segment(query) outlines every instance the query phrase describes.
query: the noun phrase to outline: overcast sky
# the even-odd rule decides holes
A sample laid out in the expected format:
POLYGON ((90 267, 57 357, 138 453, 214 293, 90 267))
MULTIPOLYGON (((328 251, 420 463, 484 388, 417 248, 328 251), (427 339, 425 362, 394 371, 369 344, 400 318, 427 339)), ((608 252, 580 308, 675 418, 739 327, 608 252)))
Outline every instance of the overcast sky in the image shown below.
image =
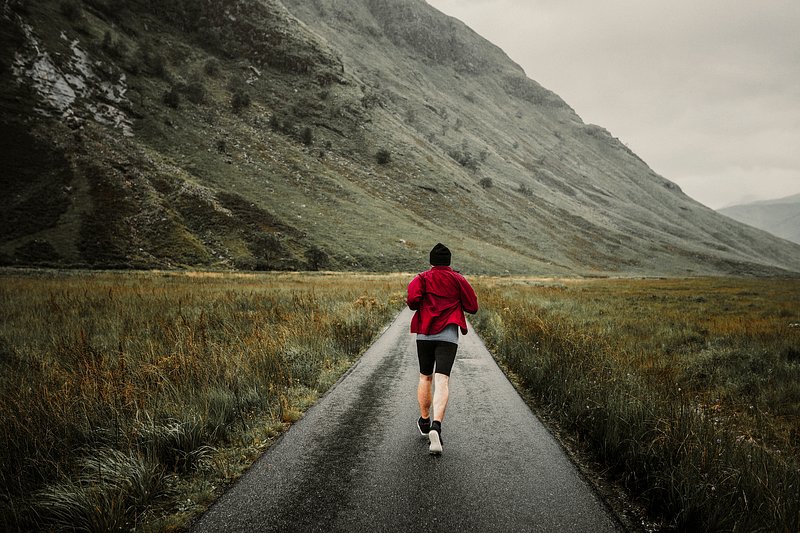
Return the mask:
POLYGON ((602 125, 644 159, 655 171, 679 185, 690 196, 712 208, 800 193, 800 0, 427 0, 434 8, 459 19, 505 51, 533 79, 562 97, 586 122, 602 125))

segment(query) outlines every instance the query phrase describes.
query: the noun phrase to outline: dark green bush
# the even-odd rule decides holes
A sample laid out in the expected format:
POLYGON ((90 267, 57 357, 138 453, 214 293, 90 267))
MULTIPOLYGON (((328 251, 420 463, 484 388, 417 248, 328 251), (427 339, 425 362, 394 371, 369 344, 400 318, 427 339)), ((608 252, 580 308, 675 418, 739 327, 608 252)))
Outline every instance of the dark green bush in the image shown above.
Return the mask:
POLYGON ((451 149, 448 153, 449 156, 460 164, 460 165, 473 171, 477 171, 480 163, 478 159, 470 151, 465 140, 459 148, 451 149))
POLYGON ((212 77, 217 77, 220 73, 220 64, 218 60, 213 57, 205 62, 203 69, 206 74, 212 77))
POLYGON ((239 114, 241 111, 250 106, 251 102, 251 97, 244 89, 240 88, 233 91, 231 99, 231 106, 234 113, 239 114))
POLYGON ((276 132, 280 132, 282 129, 281 122, 279 118, 275 112, 269 118, 268 122, 270 129, 276 132))
POLYGON ((180 92, 176 86, 172 86, 170 90, 167 91, 163 94, 162 99, 163 103, 168 106, 175 109, 179 108, 180 104, 180 92))
POLYGON ((381 165, 385 165, 391 162, 391 155, 388 149, 382 148, 376 154, 376 158, 377 162, 381 165))
POLYGON ((309 146, 313 144, 313 130, 309 127, 305 127, 301 133, 300 139, 305 145, 309 146))
POLYGON ((138 70, 165 79, 168 77, 167 64, 167 59, 150 41, 146 41, 138 48, 136 60, 138 70))
POLYGON ((128 48, 123 41, 119 39, 114 39, 113 35, 111 31, 106 31, 103 38, 102 45, 102 49, 111 56, 117 59, 123 59, 127 54, 128 48))
POLYGON ((197 105, 205 103, 207 96, 207 91, 205 85, 200 81, 191 81, 184 89, 184 93, 190 102, 197 105))
POLYGON ((59 6, 59 10, 64 17, 71 22, 75 22, 81 19, 82 13, 82 9, 79 3, 74 0, 62 0, 59 6))

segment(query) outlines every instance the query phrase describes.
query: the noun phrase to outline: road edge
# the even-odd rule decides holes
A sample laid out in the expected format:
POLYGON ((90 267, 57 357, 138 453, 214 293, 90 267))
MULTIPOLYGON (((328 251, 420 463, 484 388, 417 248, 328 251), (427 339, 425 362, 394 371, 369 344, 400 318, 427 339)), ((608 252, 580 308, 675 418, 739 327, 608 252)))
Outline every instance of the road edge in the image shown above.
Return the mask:
POLYGON ((643 507, 635 503, 627 492, 620 486, 602 474, 600 463, 591 459, 590 454, 570 439, 565 431, 534 401, 532 396, 521 384, 517 375, 500 363, 471 324, 470 330, 490 355, 492 360, 509 382, 531 412, 542 424, 546 430, 555 440, 566 456, 621 530, 630 533, 651 533, 661 530, 657 524, 649 524, 647 514, 643 507))

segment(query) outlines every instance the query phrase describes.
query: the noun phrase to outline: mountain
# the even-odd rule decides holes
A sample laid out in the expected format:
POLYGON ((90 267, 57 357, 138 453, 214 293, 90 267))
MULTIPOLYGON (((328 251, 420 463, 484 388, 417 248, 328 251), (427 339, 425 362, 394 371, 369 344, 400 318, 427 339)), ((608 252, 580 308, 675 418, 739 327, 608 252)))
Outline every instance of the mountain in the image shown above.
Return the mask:
POLYGON ((471 273, 524 273, 548 275, 619 275, 778 274, 800 271, 800 247, 721 216, 689 198, 602 127, 584 123, 566 102, 534 81, 499 49, 458 21, 417 0, 5 0, 0 28, 3 194, 0 200, 0 264, 106 268, 206 268, 412 271, 426 268, 428 250, 439 240, 454 250, 454 266, 471 273))
POLYGON ((739 222, 761 229, 781 238, 800 244, 800 193, 778 199, 748 203, 719 209, 718 212, 739 222))

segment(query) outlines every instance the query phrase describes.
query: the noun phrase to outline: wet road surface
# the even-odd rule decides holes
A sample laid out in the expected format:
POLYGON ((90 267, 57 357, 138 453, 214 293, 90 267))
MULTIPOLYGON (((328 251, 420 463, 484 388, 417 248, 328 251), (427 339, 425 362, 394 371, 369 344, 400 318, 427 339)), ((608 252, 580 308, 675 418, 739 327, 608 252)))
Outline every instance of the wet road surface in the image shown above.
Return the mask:
POLYGON ((509 383, 474 332, 462 337, 450 382, 450 400, 442 432, 444 450, 441 456, 428 455, 428 439, 420 436, 416 428, 418 371, 413 334, 408 334, 411 311, 405 310, 336 386, 287 431, 195 525, 194 532, 404 532, 416 530, 450 532, 602 532, 622 530, 557 444, 509 383))

